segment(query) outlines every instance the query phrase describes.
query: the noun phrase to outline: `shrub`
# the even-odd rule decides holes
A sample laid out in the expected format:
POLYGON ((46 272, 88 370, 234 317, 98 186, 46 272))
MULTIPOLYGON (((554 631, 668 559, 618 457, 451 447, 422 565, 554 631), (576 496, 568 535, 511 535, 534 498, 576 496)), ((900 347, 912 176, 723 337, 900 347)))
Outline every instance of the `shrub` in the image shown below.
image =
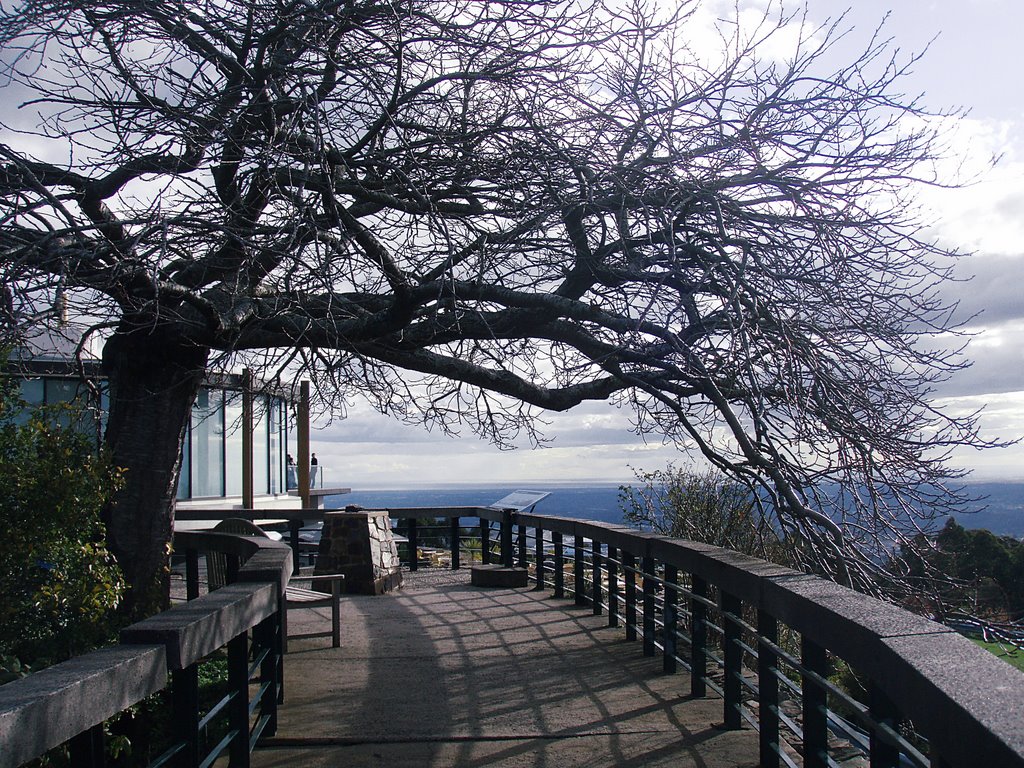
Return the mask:
POLYGON ((100 509, 120 482, 119 474, 96 448, 95 438, 76 427, 85 416, 73 405, 29 409, 18 397, 16 379, 0 374, 0 595, 0 653, 9 677, 23 674, 25 664, 34 669, 69 657, 108 641, 115 629, 110 619, 124 591, 124 581, 105 544, 100 509))

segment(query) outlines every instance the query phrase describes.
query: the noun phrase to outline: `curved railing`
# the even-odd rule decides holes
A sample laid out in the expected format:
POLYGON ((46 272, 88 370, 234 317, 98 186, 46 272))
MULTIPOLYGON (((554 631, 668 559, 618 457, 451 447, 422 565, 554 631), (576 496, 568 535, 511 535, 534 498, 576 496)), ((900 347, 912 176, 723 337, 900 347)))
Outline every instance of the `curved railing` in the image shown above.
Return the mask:
POLYGON ((412 520, 447 517, 453 567, 459 567, 459 517, 479 517, 482 560, 533 568, 537 584, 608 615, 609 625, 625 624, 626 637, 642 640, 644 655, 660 655, 666 672, 681 666, 691 672, 691 694, 703 697, 710 688, 722 695, 724 727, 739 728, 745 720, 759 730, 761 767, 800 764, 813 767, 835 765, 829 746, 838 735, 865 754, 874 768, 914 765, 926 767, 1024 766, 1024 675, 953 630, 905 610, 825 580, 724 549, 599 522, 479 508, 388 510, 410 539, 410 552, 416 552, 420 527, 412 520), (829 677, 837 663, 847 664, 865 682, 866 694, 854 697, 829 677))
MULTIPOLYGON (((443 519, 439 529, 450 552, 451 567, 458 568, 467 555, 533 569, 536 584, 607 615, 610 626, 624 625, 627 638, 641 640, 644 655, 660 656, 665 672, 681 667, 691 672, 691 695, 704 696, 709 689, 722 695, 724 727, 739 728, 744 721, 759 729, 761 766, 835 766, 832 743, 837 735, 866 755, 874 768, 913 765, 930 768, 973 768, 977 766, 1024 766, 1024 675, 948 627, 836 584, 728 550, 599 522, 473 507, 389 509, 405 536, 408 567, 415 569, 426 534, 423 519, 443 519), (846 664, 865 682, 863 695, 853 696, 830 676, 839 664, 846 664), (475 540, 467 552, 466 536, 475 540)), ((301 519, 322 519, 322 509, 287 512, 295 543, 301 519)))
POLYGON ((175 535, 175 553, 185 553, 193 572, 200 551, 224 551, 233 562, 234 584, 201 596, 190 586, 191 600, 122 630, 119 645, 79 656, 0 687, 0 768, 13 768, 67 742, 73 766, 104 765, 103 722, 157 692, 170 686, 172 745, 151 763, 197 766, 227 751, 233 765, 247 764, 247 755, 261 734, 271 735, 276 727, 276 709, 282 686, 282 594, 292 571, 291 548, 278 542, 211 532, 188 532, 175 535), (205 656, 227 647, 229 694, 201 719, 198 709, 198 664, 205 656), (226 716, 226 735, 201 756, 201 733, 212 717, 226 716), (259 683, 255 694, 250 697, 250 681, 255 678, 259 683))

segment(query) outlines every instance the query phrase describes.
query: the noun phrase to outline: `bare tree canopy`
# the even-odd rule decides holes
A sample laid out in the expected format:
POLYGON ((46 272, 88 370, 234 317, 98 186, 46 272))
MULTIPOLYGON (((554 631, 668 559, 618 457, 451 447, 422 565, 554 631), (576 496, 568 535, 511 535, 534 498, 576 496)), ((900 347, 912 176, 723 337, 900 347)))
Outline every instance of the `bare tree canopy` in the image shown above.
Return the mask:
POLYGON ((7 97, 22 104, 7 114, 0 179, 0 261, 10 321, 40 314, 59 291, 78 312, 113 331, 104 356, 113 389, 108 442, 129 483, 110 516, 111 542, 137 590, 159 569, 168 536, 180 445, 201 369, 208 363, 258 365, 266 375, 302 370, 327 397, 367 396, 384 412, 446 425, 468 423, 496 442, 533 430, 538 409, 564 410, 589 399, 611 399, 633 409, 637 431, 663 435, 770 495, 779 528, 812 542, 818 567, 852 583, 870 580, 870 551, 916 531, 922 506, 934 513, 948 502, 946 454, 950 446, 979 443, 972 421, 949 418, 929 404, 930 387, 964 363, 932 341, 957 329, 936 291, 953 257, 925 238, 912 202, 917 183, 931 183, 939 136, 928 113, 900 91, 909 60, 869 34, 860 53, 836 65, 837 49, 850 45, 841 22, 814 29, 770 13, 755 27, 722 26, 718 48, 709 54, 691 35, 695 0, 658 15, 639 2, 302 0, 25 0, 0 18, 7 97), (763 54, 774 39, 796 25, 801 39, 784 62, 763 54))

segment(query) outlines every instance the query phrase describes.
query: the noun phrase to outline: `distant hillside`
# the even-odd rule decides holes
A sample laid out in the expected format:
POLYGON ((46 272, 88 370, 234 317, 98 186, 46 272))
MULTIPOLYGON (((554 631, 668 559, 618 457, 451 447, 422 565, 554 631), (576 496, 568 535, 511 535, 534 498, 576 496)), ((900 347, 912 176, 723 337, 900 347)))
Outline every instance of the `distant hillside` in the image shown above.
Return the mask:
POLYGON ((1009 535, 1019 538, 1024 538, 1024 482, 979 482, 969 484, 968 489, 972 494, 982 498, 978 504, 979 511, 955 515, 958 522, 966 528, 985 528, 999 535, 1009 535))

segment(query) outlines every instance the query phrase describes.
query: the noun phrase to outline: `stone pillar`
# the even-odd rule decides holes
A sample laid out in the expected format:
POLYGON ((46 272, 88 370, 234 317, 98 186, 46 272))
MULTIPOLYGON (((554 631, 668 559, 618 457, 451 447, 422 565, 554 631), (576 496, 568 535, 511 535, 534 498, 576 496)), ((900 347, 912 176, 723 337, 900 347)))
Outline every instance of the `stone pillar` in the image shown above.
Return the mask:
POLYGON ((378 595, 402 587, 402 576, 396 545, 392 536, 388 512, 384 510, 347 510, 343 512, 325 513, 315 570, 316 574, 336 573, 345 574, 345 593, 378 595))

